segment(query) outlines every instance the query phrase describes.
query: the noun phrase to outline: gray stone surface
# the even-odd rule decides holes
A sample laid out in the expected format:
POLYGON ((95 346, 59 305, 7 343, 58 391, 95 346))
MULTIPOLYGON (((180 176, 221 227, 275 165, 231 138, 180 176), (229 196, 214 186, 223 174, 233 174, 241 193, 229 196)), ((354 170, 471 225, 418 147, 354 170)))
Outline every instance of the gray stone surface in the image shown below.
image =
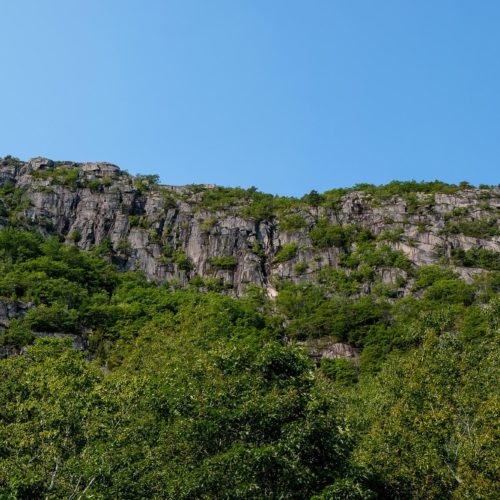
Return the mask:
POLYGON ((306 348, 309 356, 315 363, 316 365, 320 364, 322 359, 331 359, 346 358, 356 362, 358 361, 359 355, 358 351, 347 343, 342 343, 331 337, 320 337, 322 338, 312 339, 302 342, 297 342, 297 344, 306 348))
MULTIPOLYGON (((191 203, 198 195, 193 195, 189 203, 181 196, 189 191, 189 187, 161 186, 143 193, 134 185, 134 178, 110 163, 55 163, 45 158, 35 158, 18 166, 0 165, 0 183, 13 182, 25 191, 30 205, 21 212, 26 219, 43 227, 51 226, 65 236, 77 230, 81 236, 77 244, 83 249, 90 249, 106 240, 110 241, 123 269, 141 269, 154 281, 176 280, 186 284, 194 275, 222 279, 239 296, 250 282, 266 288, 273 295, 272 279, 279 277, 299 282, 313 278, 318 271, 326 266, 338 266, 339 252, 337 248, 313 249, 309 232, 319 217, 325 217, 333 224, 358 224, 377 234, 397 228, 403 230, 399 241, 389 243, 394 249, 403 251, 416 265, 436 263, 441 253, 447 254, 455 247, 469 248, 480 247, 500 252, 500 238, 472 238, 461 235, 442 236, 446 215, 456 208, 467 207, 471 219, 486 218, 500 209, 500 189, 488 190, 488 207, 484 208, 484 191, 468 189, 452 195, 437 194, 421 212, 411 213, 405 201, 396 197, 375 205, 364 192, 352 192, 343 197, 339 209, 302 208, 297 211, 307 222, 306 228, 290 232, 281 231, 277 218, 259 221, 241 217, 239 208, 208 213, 191 203), (50 169, 62 165, 79 170, 79 187, 70 187, 36 175, 36 171, 50 169), (286 243, 295 243, 300 247, 296 257, 288 262, 277 264, 273 262, 276 253, 286 243), (186 254, 193 266, 188 271, 164 256, 165 245, 186 254), (216 269, 211 264, 212 258, 222 256, 234 256, 237 265, 231 270, 216 269), (307 262, 308 270, 299 275, 295 269, 298 262, 307 262), (101 185, 93 189, 85 184, 89 179, 102 181, 101 185), (262 256, 255 255, 252 249, 256 242, 262 247, 262 256), (166 199, 170 193, 176 196, 176 206, 166 199), (145 222, 134 226, 131 220, 135 218, 145 222)), ((401 273, 393 270, 379 270, 384 283, 394 282, 401 273)), ((464 279, 472 279, 474 271, 458 269, 464 279)), ((0 219, 1 226, 8 225, 8 220, 0 219)), ((421 195, 422 203, 426 203, 426 197, 421 195)))

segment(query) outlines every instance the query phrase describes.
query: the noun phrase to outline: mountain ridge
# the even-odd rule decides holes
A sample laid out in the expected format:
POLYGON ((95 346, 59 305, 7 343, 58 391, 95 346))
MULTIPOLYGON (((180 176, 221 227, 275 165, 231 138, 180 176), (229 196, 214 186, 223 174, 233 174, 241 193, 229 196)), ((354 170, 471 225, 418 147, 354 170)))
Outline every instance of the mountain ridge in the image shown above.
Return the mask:
POLYGON ((0 163, 0 187, 16 190, 23 201, 9 210, 4 205, 1 223, 4 227, 12 223, 37 228, 45 233, 56 232, 86 251, 102 245, 122 270, 143 270, 149 278, 158 283, 172 280, 184 286, 197 276, 240 296, 248 284, 258 285, 274 296, 277 280, 290 280, 296 283, 313 279, 326 268, 354 269, 356 262, 348 262, 364 238, 372 241, 376 249, 384 249, 373 264, 378 280, 393 285, 405 281, 397 293, 404 294, 410 284, 408 268, 441 262, 451 266, 467 281, 483 269, 466 256, 477 249, 487 252, 500 252, 500 191, 498 187, 478 188, 442 184, 442 190, 429 193, 416 191, 382 197, 366 190, 333 190, 335 199, 313 192, 299 200, 262 194, 253 189, 225 188, 211 185, 172 186, 158 185, 158 176, 132 176, 109 163, 74 163, 35 158, 25 162, 8 157, 0 163))
POLYGON ((159 186, 157 176, 130 176, 109 164, 53 162, 39 157, 26 162, 6 157, 0 161, 0 464, 0 496, 11 498, 68 498, 76 495, 103 498, 310 498, 314 500, 338 498, 494 498, 498 488, 498 342, 500 310, 499 191, 496 187, 405 182, 310 193, 300 199, 277 197, 249 189, 202 186, 159 186))

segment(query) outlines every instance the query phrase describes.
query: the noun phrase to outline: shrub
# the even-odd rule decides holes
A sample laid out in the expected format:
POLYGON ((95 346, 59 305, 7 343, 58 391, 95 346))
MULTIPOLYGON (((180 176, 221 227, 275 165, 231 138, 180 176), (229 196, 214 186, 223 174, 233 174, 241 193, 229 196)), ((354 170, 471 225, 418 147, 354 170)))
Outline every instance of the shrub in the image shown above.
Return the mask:
POLYGON ((424 294, 425 299, 439 302, 450 303, 462 303, 466 305, 472 304, 474 297, 474 288, 462 281, 457 279, 446 279, 444 280, 440 280, 436 282, 427 289, 424 294))
POLYGON ((419 201, 415 193, 409 193, 404 196, 404 199, 406 203, 406 209, 407 213, 411 215, 416 214, 419 207, 419 201))
POLYGON ((113 246, 111 240, 108 238, 104 238, 99 244, 95 246, 94 251, 96 255, 100 257, 112 255, 113 253, 113 246))
POLYGON ((457 248, 452 250, 451 254, 452 262, 458 266, 471 267, 478 267, 483 269, 500 271, 500 253, 482 248, 473 248, 466 251, 461 248, 457 248))
POLYGON ((16 186, 14 182, 10 181, 6 181, 0 188, 0 197, 2 205, 2 215, 6 217, 10 213, 14 214, 24 209, 29 207, 29 199, 24 195, 24 191, 16 186))
POLYGON ((307 226, 307 222, 303 216, 299 214, 291 214, 282 217, 279 222, 279 229, 286 232, 298 230, 303 228, 307 226))
POLYGON ((130 256, 132 248, 130 243, 128 239, 125 238, 120 240, 117 246, 117 250, 127 256, 130 256))
POLYGON ((457 275, 451 269, 435 265, 430 265, 418 268, 417 273, 417 278, 413 286, 413 290, 418 290, 426 288, 432 285, 436 282, 442 280, 452 280, 457 278, 457 275))
POLYGON ((138 215, 129 215, 128 220, 131 227, 137 227, 139 226, 141 221, 141 217, 138 215))
POLYGON ((5 157, 0 160, 0 164, 4 165, 5 166, 12 166, 17 167, 22 165, 23 163, 19 158, 11 156, 12 155, 6 155, 5 157))
POLYGON ((261 258, 264 258, 265 256, 265 252, 262 246, 258 240, 255 240, 252 245, 252 250, 251 248, 252 253, 256 255, 261 258))
POLYGON ((351 230, 338 225, 331 225, 325 220, 320 220, 316 226, 311 230, 310 235, 313 245, 319 248, 327 248, 332 246, 345 249, 349 245, 350 241, 351 230))
POLYGON ((210 259, 210 264, 215 268, 223 270, 232 270, 236 268, 238 262, 235 256, 219 256, 214 258, 210 259))
POLYGON ((220 278, 208 278, 204 280, 204 285, 208 291, 215 292, 221 292, 225 287, 223 280, 220 278))
POLYGON ((303 196, 302 201, 309 205, 313 207, 317 207, 321 205, 325 202, 325 195, 320 194, 316 190, 312 190, 309 194, 303 196))
POLYGON ((22 319, 12 319, 8 327, 5 332, 0 333, 0 345, 18 348, 30 344, 33 340, 34 337, 28 323, 22 319))
POLYGON ((354 364, 350 361, 344 358, 331 359, 323 358, 321 361, 320 368, 327 378, 342 385, 351 385, 357 381, 357 370, 354 364))
POLYGON ((90 179, 85 182, 85 187, 92 191, 93 192, 98 192, 103 184, 100 179, 90 179))
POLYGON ((500 235, 500 229, 498 221, 495 217, 488 219, 465 220, 453 221, 448 221, 441 232, 445 235, 450 234, 462 234, 466 236, 478 238, 484 238, 498 236, 500 235))
POLYGON ((204 286, 204 279, 199 275, 195 275, 189 280, 189 284, 194 287, 196 288, 200 288, 204 286))
POLYGON ((201 222, 200 224, 200 228, 202 232, 207 233, 217 224, 217 219, 214 217, 209 217, 201 222))
POLYGON ((128 219, 131 227, 139 227, 144 229, 148 227, 148 222, 147 217, 145 217, 138 215, 129 215, 128 219))
POLYGON ((159 181, 159 175, 137 175, 134 180, 134 185, 139 192, 143 192, 151 190, 154 187, 158 185, 159 181))
POLYGON ((450 219, 448 218, 457 217, 461 217, 469 215, 470 211, 471 210, 467 207, 454 207, 450 213, 445 215, 445 218, 450 219))
POLYGON ((296 257, 298 250, 298 245, 295 243, 287 243, 289 244, 284 244, 274 258, 274 263, 283 263, 291 260, 296 257))
POLYGON ((164 209, 167 210, 177 208, 177 202, 174 196, 171 192, 166 190, 162 190, 161 193, 162 198, 164 203, 164 209))
POLYGON ((356 250, 352 253, 347 255, 343 255, 341 259, 341 264, 347 267, 354 269, 360 266, 368 266, 372 269, 378 267, 396 267, 404 270, 408 272, 412 271, 412 262, 407 258, 403 252, 392 249, 389 245, 385 244, 377 247, 373 242, 364 242, 358 244, 356 250))
POLYGON ((55 303, 49 306, 42 304, 36 308, 29 311, 26 316, 26 319, 31 325, 32 330, 46 332, 55 332, 74 333, 78 331, 78 312, 74 309, 69 309, 64 305, 57 303, 55 303))
POLYGON ((39 256, 42 252, 42 239, 40 235, 36 233, 21 231, 11 228, 8 228, 0 230, 0 261, 7 262, 14 262, 21 261, 39 256))
POLYGON ((156 243, 157 245, 160 241, 160 235, 159 235, 157 230, 153 228, 148 231, 148 238, 151 243, 156 243))
POLYGON ((405 231, 401 228, 396 228, 398 229, 390 230, 386 230, 381 233, 378 238, 379 240, 383 240, 393 242, 393 243, 400 242, 405 231))
POLYGON ((184 252, 180 251, 174 254, 173 259, 174 263, 178 265, 179 269, 186 271, 190 271, 193 267, 193 265, 191 261, 187 255, 184 252))
POLYGON ((308 264, 305 262, 298 262, 294 267, 294 271, 297 275, 301 275, 305 273, 308 269, 308 264))
POLYGON ((81 239, 82 236, 81 231, 80 229, 75 229, 69 233, 66 238, 67 240, 72 242, 74 243, 78 243, 81 239))
POLYGON ((175 250, 173 246, 167 243, 166 242, 163 246, 162 250, 163 256, 165 256, 167 258, 171 258, 174 256, 175 250))
POLYGON ((272 196, 259 193, 262 196, 254 196, 252 202, 246 207, 244 209, 242 213, 245 217, 249 217, 258 221, 269 219, 273 217, 275 213, 276 206, 275 201, 272 196))
POLYGON ((69 167, 61 167, 52 168, 47 170, 37 170, 32 172, 32 177, 36 179, 45 179, 43 180, 51 179, 54 184, 65 186, 75 190, 78 187, 79 173, 77 168, 69 167))

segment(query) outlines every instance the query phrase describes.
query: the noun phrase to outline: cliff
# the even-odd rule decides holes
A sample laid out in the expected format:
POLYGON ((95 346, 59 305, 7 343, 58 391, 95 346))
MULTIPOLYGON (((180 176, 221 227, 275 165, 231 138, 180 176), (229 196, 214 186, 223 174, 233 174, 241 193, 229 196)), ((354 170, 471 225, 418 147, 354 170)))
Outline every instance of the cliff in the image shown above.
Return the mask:
MULTIPOLYGON (((7 157, 0 164, 0 186, 3 192, 0 208, 0 226, 35 227, 46 234, 57 233, 86 251, 97 247, 124 270, 139 269, 157 283, 168 281, 184 285, 194 279, 205 279, 209 287, 216 285, 240 296, 249 282, 267 289, 271 296, 276 293, 275 284, 280 278, 299 282, 317 278, 322 269, 341 268, 351 272, 356 266, 356 254, 367 240, 379 251, 371 267, 376 280, 395 286, 397 295, 405 295, 411 284, 411 267, 441 262, 451 265, 464 279, 469 280, 483 267, 477 253, 480 248, 486 256, 500 251, 500 189, 491 187, 477 189, 466 185, 391 195, 368 187, 362 190, 338 190, 322 195, 312 194, 300 200, 268 196, 255 191, 200 185, 178 187, 158 185, 156 176, 132 176, 108 163, 87 163, 55 162, 40 157, 24 162, 7 157)), ((367 292, 373 283, 364 285, 367 292)))

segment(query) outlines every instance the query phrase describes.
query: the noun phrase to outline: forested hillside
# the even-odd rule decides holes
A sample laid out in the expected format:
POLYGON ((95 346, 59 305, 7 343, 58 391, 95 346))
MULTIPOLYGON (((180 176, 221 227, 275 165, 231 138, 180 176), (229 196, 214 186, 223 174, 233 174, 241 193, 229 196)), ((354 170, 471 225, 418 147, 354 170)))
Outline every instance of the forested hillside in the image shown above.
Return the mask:
POLYGON ((500 288, 500 191, 498 187, 405 182, 310 193, 301 199, 276 197, 249 190, 203 186, 160 186, 154 176, 133 177, 109 164, 78 164, 37 159, 25 163, 9 156, 0 161, 0 405, 0 498, 221 498, 324 499, 499 498, 498 467, 500 288))

